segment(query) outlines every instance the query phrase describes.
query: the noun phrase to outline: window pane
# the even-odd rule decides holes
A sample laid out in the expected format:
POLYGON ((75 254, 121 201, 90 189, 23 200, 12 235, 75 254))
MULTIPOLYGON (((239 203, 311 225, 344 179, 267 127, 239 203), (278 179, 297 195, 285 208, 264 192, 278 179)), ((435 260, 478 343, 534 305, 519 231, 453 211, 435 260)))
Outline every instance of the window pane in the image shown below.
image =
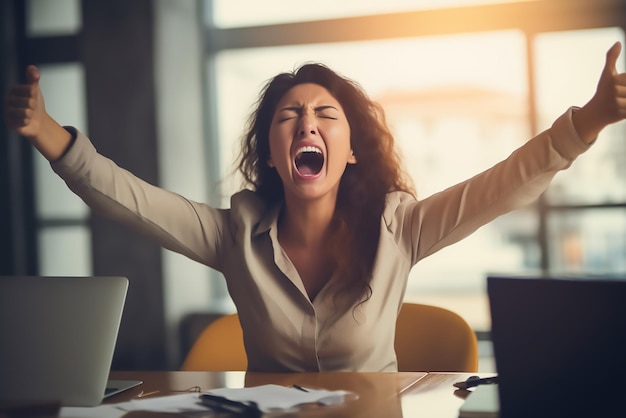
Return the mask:
POLYGON ((44 228, 39 231, 39 252, 40 256, 39 265, 39 274, 44 275, 54 275, 87 276, 92 274, 91 251, 91 235, 88 227, 58 227, 44 228))
POLYGON ((64 35, 70 35, 78 33, 82 26, 80 4, 80 0, 28 0, 26 5, 27 9, 26 14, 27 14, 26 31, 28 37, 64 35))
POLYGON ((626 273, 626 209, 599 209, 597 210, 583 210, 560 212, 555 212, 549 216, 550 268, 554 274, 622 274, 626 273))
POLYGON ((212 15, 214 26, 224 28, 231 27, 250 26, 327 19, 345 17, 431 9, 439 9, 449 7, 469 6, 483 4, 506 3, 520 0, 388 0, 384 1, 376 0, 358 0, 348 1, 326 0, 318 0, 314 3, 314 7, 303 7, 290 0, 268 0, 255 2, 248 0, 207 0, 207 7, 212 15))
POLYGON ((37 151, 33 148, 34 160, 35 190, 37 214, 38 218, 42 220, 77 218, 82 219, 86 218, 89 212, 88 208, 80 198, 70 191, 63 181, 53 172, 48 161, 37 151))
POLYGON ((85 80, 84 70, 82 64, 78 63, 67 63, 65 64, 51 64, 39 66, 41 77, 40 85, 45 98, 46 109, 51 116, 61 124, 72 123, 73 126, 86 133, 86 103, 85 80))
MULTIPOLYGON (((615 41, 624 41, 624 34, 620 27, 579 31, 548 33, 537 36, 536 41, 535 71, 537 83, 536 94, 539 125, 544 129, 568 106, 574 105, 582 106, 592 97, 604 64, 605 53, 615 41)), ((586 154, 577 160, 571 168, 557 176, 547 194, 550 203, 559 204, 607 203, 626 202, 626 143, 623 139, 626 135, 626 124, 620 123, 604 129, 596 143, 586 154)), ((617 65, 623 72, 624 66, 623 52, 617 65)))
MULTIPOLYGON (((81 131, 86 132, 84 76, 81 64, 64 64, 62 65, 46 65, 40 67, 41 77, 41 86, 46 102, 46 110, 60 123, 71 123, 81 131)), ((38 217, 43 219, 58 218, 83 218, 87 216, 88 210, 85 204, 67 188, 63 181, 53 173, 47 161, 34 149, 35 189, 38 217)))
MULTIPOLYGON (((231 182, 223 182, 226 197, 238 189, 239 181, 229 176, 244 122, 264 82, 279 72, 286 71, 311 60, 319 61, 360 83, 373 99, 381 103, 404 156, 405 163, 416 183, 418 194, 422 198, 476 174, 504 158, 528 139, 526 52, 524 35, 518 32, 509 31, 456 36, 376 41, 228 51, 216 57, 218 126, 221 149, 222 174, 231 182)), ((487 329, 489 324, 484 287, 485 272, 496 270, 518 271, 523 268, 536 266, 535 223, 532 209, 513 213, 483 228, 471 237, 421 262, 412 274, 407 295, 408 301, 423 298, 451 305, 453 310, 464 310, 464 314, 478 329, 487 329)))

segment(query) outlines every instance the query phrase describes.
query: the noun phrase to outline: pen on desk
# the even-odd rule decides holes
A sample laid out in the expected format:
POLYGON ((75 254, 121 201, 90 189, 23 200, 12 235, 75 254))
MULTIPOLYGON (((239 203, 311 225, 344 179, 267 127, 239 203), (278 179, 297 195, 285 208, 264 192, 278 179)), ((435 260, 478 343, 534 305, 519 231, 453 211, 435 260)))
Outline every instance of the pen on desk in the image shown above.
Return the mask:
POLYGON ((480 378, 479 376, 470 376, 467 380, 455 383, 452 385, 460 389, 467 389, 481 385, 489 384, 493 384, 497 383, 497 376, 488 377, 484 378, 480 378))
POLYGON ((309 392, 308 390, 301 386, 296 384, 293 384, 292 387, 301 391, 305 392, 309 392))
POLYGON ((158 393, 159 393, 159 390, 157 390, 149 392, 146 393, 142 390, 139 394, 134 397, 139 398, 147 397, 158 393))

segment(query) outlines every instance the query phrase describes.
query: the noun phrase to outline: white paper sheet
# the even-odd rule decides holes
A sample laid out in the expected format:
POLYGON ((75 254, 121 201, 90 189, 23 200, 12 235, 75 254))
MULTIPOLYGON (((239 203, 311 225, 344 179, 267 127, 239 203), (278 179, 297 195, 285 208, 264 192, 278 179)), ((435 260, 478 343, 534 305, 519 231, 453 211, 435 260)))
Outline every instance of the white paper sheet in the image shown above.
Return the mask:
MULTIPOLYGON (((315 403, 323 405, 331 405, 343 403, 347 397, 356 398, 356 394, 346 391, 334 391, 311 389, 305 390, 277 385, 264 385, 250 388, 224 388, 211 390, 206 392, 215 395, 225 397, 231 400, 240 401, 256 402, 261 411, 268 412, 293 409, 301 405, 315 403)), ((62 408, 59 417, 64 418, 118 418, 131 411, 144 411, 178 413, 204 411, 209 411, 200 401, 200 393, 186 393, 184 394, 138 399, 116 404, 104 405, 89 408, 67 407, 62 408)))
POLYGON ((62 407, 58 414, 58 418, 119 418, 126 414, 126 412, 118 408, 114 405, 99 405, 101 406, 89 407, 62 407))
POLYGON ((346 395, 352 395, 351 392, 341 390, 337 391, 320 390, 307 388, 306 391, 292 387, 269 384, 255 387, 243 388, 224 388, 207 391, 209 393, 225 397, 231 400, 240 401, 256 402, 258 406, 262 411, 267 412, 286 409, 290 409, 303 404, 314 403, 325 405, 330 405, 344 403, 346 395))

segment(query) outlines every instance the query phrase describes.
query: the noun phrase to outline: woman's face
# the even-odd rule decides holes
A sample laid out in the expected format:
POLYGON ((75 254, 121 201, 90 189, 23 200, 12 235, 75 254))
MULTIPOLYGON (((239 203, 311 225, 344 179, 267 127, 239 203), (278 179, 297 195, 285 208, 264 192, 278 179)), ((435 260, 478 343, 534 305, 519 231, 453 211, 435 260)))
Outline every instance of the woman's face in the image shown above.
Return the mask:
POLYGON ((356 164, 356 159, 350 146, 350 127, 344 111, 338 101, 322 86, 311 83, 294 85, 280 100, 275 110, 269 133, 270 159, 267 163, 276 169, 283 182, 286 196, 301 199, 315 199, 328 196, 336 197, 340 181, 347 164, 356 164))

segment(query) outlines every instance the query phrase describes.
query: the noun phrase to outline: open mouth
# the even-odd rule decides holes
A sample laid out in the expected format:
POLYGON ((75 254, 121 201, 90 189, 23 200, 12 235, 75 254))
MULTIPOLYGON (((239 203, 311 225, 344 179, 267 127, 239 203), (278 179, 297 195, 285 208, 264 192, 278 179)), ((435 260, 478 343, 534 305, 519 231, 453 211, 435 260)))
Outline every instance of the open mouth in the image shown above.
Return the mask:
POLYGON ((319 148, 312 146, 306 146, 299 149, 295 158, 295 167, 299 174, 303 176, 313 176, 318 174, 322 169, 324 162, 324 157, 322 152, 319 148))

